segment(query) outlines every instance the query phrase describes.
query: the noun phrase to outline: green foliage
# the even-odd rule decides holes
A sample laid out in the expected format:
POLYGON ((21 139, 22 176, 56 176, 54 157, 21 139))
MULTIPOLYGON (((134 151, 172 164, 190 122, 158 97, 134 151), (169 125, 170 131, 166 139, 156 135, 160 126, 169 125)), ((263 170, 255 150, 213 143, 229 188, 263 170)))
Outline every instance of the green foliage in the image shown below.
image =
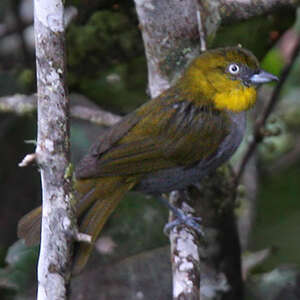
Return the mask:
MULTIPOLYGON (((127 16, 118 12, 103 11, 95 12, 85 26, 74 25, 70 27, 68 35, 68 43, 70 51, 68 60, 70 67, 74 67, 81 66, 85 67, 91 63, 101 67, 116 63, 120 56, 123 57, 132 57, 132 55, 135 51, 135 42, 137 31, 131 26, 130 21, 127 16)), ((94 72, 96 71, 94 67, 94 72)))
POLYGON ((83 24, 87 22, 87 21, 90 17, 95 11, 103 10, 118 11, 122 11, 125 15, 130 15, 128 14, 135 15, 134 2, 130 0, 113 0, 115 1, 107 0, 84 0, 86 1, 80 0, 66 0, 67 6, 69 5, 73 5, 77 7, 78 11, 80 12, 77 18, 76 18, 78 23, 83 24))
POLYGON ((27 247, 22 240, 17 240, 9 249, 6 258, 7 267, 0 269, 0 288, 5 288, 12 289, 18 291, 23 289, 26 285, 28 281, 33 274, 33 267, 37 264, 38 251, 38 247, 27 247))
POLYGON ((34 70, 30 69, 23 69, 20 73, 18 77, 18 82, 22 88, 26 91, 32 89, 32 88, 35 84, 35 75, 34 70))
POLYGON ((111 103, 115 103, 119 107, 124 107, 131 103, 143 98, 146 79, 146 64, 143 51, 143 44, 138 29, 129 17, 123 13, 114 11, 103 10, 94 13, 85 25, 72 25, 68 31, 67 40, 69 52, 68 56, 69 74, 68 78, 70 89, 75 89, 92 99, 101 101, 101 105, 112 107, 111 103))
POLYGON ((96 101, 103 107, 108 107, 111 109, 116 110, 120 109, 124 112, 128 112, 134 109, 138 105, 142 104, 145 100, 145 87, 146 77, 146 73, 141 73, 141 67, 145 68, 146 63, 144 58, 135 58, 131 62, 115 65, 108 69, 101 72, 93 78, 86 78, 78 82, 78 86, 83 94, 96 101))
POLYGON ((247 285, 247 290, 248 294, 246 298, 248 300, 254 300, 252 299, 261 300, 266 299, 271 300, 282 299, 295 300, 299 299, 299 268, 294 267, 280 267, 273 270, 271 272, 265 273, 252 279, 247 285))
POLYGON ((264 163, 270 163, 284 154, 288 152, 291 148, 293 144, 293 138, 291 134, 287 130, 285 124, 281 120, 277 120, 277 121, 273 123, 268 121, 265 127, 266 130, 271 133, 271 136, 265 138, 263 143, 259 147, 260 154, 264 161, 264 163), (273 134, 277 132, 279 134, 273 134))
POLYGON ((273 48, 266 55, 261 63, 261 67, 266 70, 267 70, 273 74, 278 76, 280 73, 284 65, 284 60, 278 49, 274 48, 273 48))

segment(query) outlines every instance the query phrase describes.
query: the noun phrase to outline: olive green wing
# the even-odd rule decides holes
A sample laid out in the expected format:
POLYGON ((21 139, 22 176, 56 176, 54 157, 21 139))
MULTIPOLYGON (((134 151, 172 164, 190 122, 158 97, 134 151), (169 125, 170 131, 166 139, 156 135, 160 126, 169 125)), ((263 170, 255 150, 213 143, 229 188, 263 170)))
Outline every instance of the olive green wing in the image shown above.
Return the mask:
MULTIPOLYGON (((84 168, 89 167, 83 172, 77 172, 77 178, 83 178, 109 176, 122 176, 141 175, 178 166, 189 166, 202 160, 209 157, 217 151, 219 146, 222 142, 229 132, 229 120, 225 114, 217 112, 206 106, 196 106, 190 102, 186 101, 181 101, 176 103, 168 103, 158 102, 147 110, 147 106, 143 107, 135 113, 138 120, 126 133, 108 148, 104 151, 96 151, 92 152, 85 157, 81 163, 84 168)), ((110 134, 113 136, 113 128, 110 134)))
POLYGON ((97 167, 98 158, 103 154, 116 145, 119 141, 122 138, 130 131, 132 127, 136 125, 140 120, 140 116, 134 113, 129 114, 116 124, 105 131, 91 147, 88 153, 79 163, 76 168, 76 178, 85 178, 94 177, 95 168, 97 167))

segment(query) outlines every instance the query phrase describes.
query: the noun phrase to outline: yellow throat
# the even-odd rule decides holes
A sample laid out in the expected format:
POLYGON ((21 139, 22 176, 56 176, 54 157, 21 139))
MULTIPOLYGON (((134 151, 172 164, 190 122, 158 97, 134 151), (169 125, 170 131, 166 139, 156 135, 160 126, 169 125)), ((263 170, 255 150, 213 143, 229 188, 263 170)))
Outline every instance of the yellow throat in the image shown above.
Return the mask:
POLYGON ((227 90, 223 92, 219 92, 215 94, 215 96, 213 100, 217 109, 223 110, 229 110, 235 112, 239 112, 244 111, 249 109, 255 104, 256 100, 256 89, 253 87, 247 87, 239 85, 241 86, 234 89, 229 90, 227 90))

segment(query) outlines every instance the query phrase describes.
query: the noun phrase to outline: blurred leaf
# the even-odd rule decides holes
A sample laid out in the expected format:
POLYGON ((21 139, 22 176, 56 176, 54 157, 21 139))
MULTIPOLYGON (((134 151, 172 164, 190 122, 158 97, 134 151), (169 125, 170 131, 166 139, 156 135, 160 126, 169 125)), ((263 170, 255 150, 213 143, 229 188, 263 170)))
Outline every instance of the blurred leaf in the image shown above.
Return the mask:
POLYGON ((33 85, 35 85, 35 75, 34 70, 26 68, 28 69, 23 69, 20 73, 18 77, 18 83, 23 87, 25 91, 29 91, 31 90, 33 85))
POLYGON ((25 245, 23 240, 19 240, 13 244, 9 249, 6 258, 6 262, 10 265, 20 268, 24 268, 26 269, 31 263, 36 261, 37 255, 37 251, 36 251, 38 247, 29 247, 25 245))
POLYGON ((293 144, 293 138, 289 131, 287 131, 285 124, 279 119, 277 119, 276 122, 267 122, 265 127, 267 131, 272 132, 278 132, 278 134, 272 135, 264 138, 263 142, 259 145, 259 149, 261 157, 264 161, 264 163, 270 163, 271 160, 278 158, 285 153, 290 150, 293 144))
POLYGON ((278 76, 284 66, 284 59, 281 54, 279 50, 280 49, 274 48, 271 50, 270 50, 264 58, 261 63, 261 67, 271 73, 278 76))
POLYGON ((247 284, 248 295, 246 299, 251 299, 262 300, 266 299, 271 300, 280 300, 284 299, 291 300, 299 300, 300 290, 300 284, 299 279, 300 274, 299 269, 293 266, 283 266, 275 269, 270 272, 259 275, 254 276, 247 284))
POLYGON ((266 260, 269 256, 273 254, 276 249, 272 248, 268 248, 254 252, 249 252, 249 251, 243 254, 242 259, 242 268, 243 278, 246 279, 251 271, 256 267, 266 260))
POLYGON ((28 280, 32 277, 34 268, 37 262, 38 254, 38 246, 34 247, 28 247, 25 245, 23 240, 17 240, 9 249, 6 257, 6 261, 8 265, 4 268, 0 269, 0 287, 8 288, 12 289, 19 290, 25 287, 28 280))
POLYGON ((137 24, 137 20, 131 17, 123 11, 100 10, 93 13, 85 24, 72 24, 69 29, 67 35, 67 42, 69 51, 68 56, 68 66, 69 68, 68 81, 70 89, 86 95, 90 99, 100 103, 102 107, 125 112, 131 111, 138 105, 142 104, 145 93, 145 84, 147 79, 146 62, 144 53, 143 44, 137 24))

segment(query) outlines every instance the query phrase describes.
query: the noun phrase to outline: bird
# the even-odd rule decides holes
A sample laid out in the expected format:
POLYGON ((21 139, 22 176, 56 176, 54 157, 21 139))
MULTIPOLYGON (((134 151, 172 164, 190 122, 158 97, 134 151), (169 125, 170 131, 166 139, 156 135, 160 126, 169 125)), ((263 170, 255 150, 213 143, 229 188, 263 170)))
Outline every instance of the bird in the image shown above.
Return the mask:
MULTIPOLYGON (((246 112, 255 105, 258 86, 278 79, 276 76, 260 68, 257 58, 247 49, 240 47, 225 47, 205 51, 194 59, 175 83, 157 97, 148 101, 134 111, 123 117, 121 121, 109 128, 99 137, 76 167, 74 188, 77 201, 76 208, 76 215, 79 219, 79 231, 88 234, 93 238, 91 243, 80 243, 76 252, 73 270, 74 275, 80 273, 86 264, 95 242, 108 218, 128 191, 135 190, 148 194, 157 195, 175 190, 183 190, 189 186, 198 182, 206 175, 228 161, 242 141, 246 126, 246 112)), ((18 236, 24 239, 27 245, 35 244, 40 240, 41 207, 38 207, 23 217, 18 224, 18 236)))

